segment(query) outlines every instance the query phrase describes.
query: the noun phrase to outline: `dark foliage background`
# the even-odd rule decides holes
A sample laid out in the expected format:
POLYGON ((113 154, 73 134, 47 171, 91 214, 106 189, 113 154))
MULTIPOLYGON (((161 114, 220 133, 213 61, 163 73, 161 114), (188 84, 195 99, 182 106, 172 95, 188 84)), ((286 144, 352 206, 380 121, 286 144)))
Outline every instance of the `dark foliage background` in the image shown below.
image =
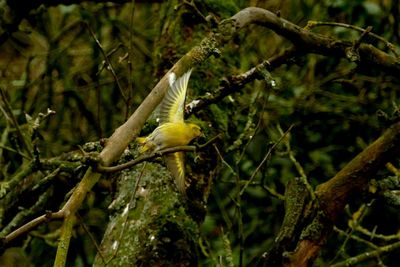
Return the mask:
MULTIPOLYGON (((248 6, 257 6, 268 9, 301 26, 305 26, 309 20, 342 22, 364 28, 372 25, 374 32, 394 44, 400 41, 398 0, 317 1, 309 0, 263 1, 154 1, 125 4, 85 2, 75 5, 42 6, 31 11, 0 47, 0 85, 25 138, 37 146, 43 159, 78 149, 78 145, 110 136, 141 102, 163 74, 183 55, 215 28, 216 23, 248 6), (57 112, 42 121, 37 137, 31 138, 32 124, 27 115, 34 119, 48 109, 57 112), (112 63, 116 76, 107 69, 101 49, 92 36, 93 32, 112 63)), ((200 120, 208 138, 219 133, 224 134, 219 175, 215 179, 199 244, 200 262, 204 266, 254 265, 262 254, 271 246, 282 222, 284 211, 283 203, 276 195, 283 194, 288 181, 301 175, 295 164, 299 164, 313 186, 326 181, 379 135, 385 127, 385 116, 390 117, 399 103, 399 80, 376 69, 364 68, 346 60, 310 54, 279 68, 272 73, 277 86, 271 90, 263 81, 250 82, 241 92, 233 94, 195 114, 189 119, 200 120), (282 140, 258 173, 254 172, 270 148, 291 125, 295 125, 289 135, 282 140), (254 174, 253 183, 240 195, 237 188, 254 174)), ((347 206, 325 248, 315 262, 316 266, 325 266, 399 240, 400 220, 398 206, 391 206, 371 190, 347 206)), ((252 25, 224 47, 219 58, 212 57, 205 63, 195 68, 190 82, 188 101, 216 90, 222 79, 242 73, 290 46, 289 42, 266 28, 252 25)), ((69 262, 71 266, 89 266, 97 252, 93 240, 100 241, 108 218, 107 207, 113 198, 114 180, 108 177, 97 184, 82 208, 71 246, 69 262)), ((31 191, 30 180, 18 190, 18 198, 1 207, 0 229, 6 227, 20 210, 27 209, 37 202, 39 194, 47 199, 40 209, 26 218, 31 219, 47 210, 57 210, 79 178, 79 170, 76 178, 59 173, 47 191, 31 191)), ((50 222, 16 241, 13 255, 36 266, 52 266, 59 222, 50 222)), ((0 169, 1 189, 25 160, 26 153, 13 125, 5 112, 0 112, 0 169)), ((343 27, 317 26, 314 31, 353 42, 359 38, 360 32, 343 27)), ((398 249, 355 266, 395 266, 400 260, 398 249)), ((3 15, 2 35, 7 33, 7 23, 12 20, 13 13, 3 1, 0 10, 3 15)), ((390 166, 380 172, 375 180, 398 175, 390 166)), ((387 51, 384 43, 368 36, 364 41, 387 51)), ((399 167, 399 159, 390 160, 394 167, 399 167)))

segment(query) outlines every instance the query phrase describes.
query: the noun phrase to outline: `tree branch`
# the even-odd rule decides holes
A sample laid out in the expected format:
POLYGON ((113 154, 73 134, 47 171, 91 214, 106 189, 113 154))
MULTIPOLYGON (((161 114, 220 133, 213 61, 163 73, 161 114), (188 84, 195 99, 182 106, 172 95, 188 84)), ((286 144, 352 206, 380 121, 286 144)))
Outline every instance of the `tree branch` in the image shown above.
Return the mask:
MULTIPOLYGON (((340 57, 352 61, 356 61, 361 65, 367 65, 379 70, 389 73, 397 77, 400 72, 400 61, 395 57, 391 56, 369 44, 361 43, 362 37, 370 33, 368 29, 355 28, 362 31, 364 35, 356 42, 356 46, 351 42, 347 41, 343 41, 309 31, 316 22, 310 22, 304 29, 286 20, 267 10, 254 7, 249 7, 239 12, 230 19, 225 20, 221 22, 220 27, 228 32, 252 24, 257 24, 269 28, 278 34, 286 38, 292 42, 293 46, 263 62, 242 74, 227 78, 221 82, 221 86, 214 92, 193 101, 188 105, 188 114, 195 113, 205 107, 220 100, 224 97, 240 90, 248 83, 256 79, 261 79, 265 78, 260 75, 260 71, 264 69, 271 71, 294 58, 309 53, 313 53, 328 56, 340 57)), ((384 41, 393 52, 393 45, 381 38, 379 40, 384 41)))
POLYGON ((256 66, 241 74, 230 77, 221 81, 221 85, 215 92, 207 93, 206 95, 194 100, 187 105, 187 115, 193 114, 203 109, 211 104, 216 103, 225 97, 239 91, 248 83, 256 79, 265 80, 269 83, 273 83, 271 77, 265 77, 264 73, 273 70, 281 65, 286 63, 295 57, 303 55, 303 53, 299 51, 294 47, 292 47, 285 50, 278 55, 274 56, 267 60, 265 60, 256 66))
POLYGON ((130 161, 123 164, 118 165, 109 167, 100 165, 95 168, 96 172, 104 173, 108 173, 117 172, 134 166, 145 161, 149 161, 158 157, 160 157, 166 154, 182 151, 185 152, 193 152, 197 150, 205 147, 212 143, 221 138, 222 136, 218 135, 209 140, 205 144, 189 146, 180 146, 172 147, 157 151, 151 152, 153 153, 143 155, 135 159, 130 161))
MULTIPOLYGON (((311 32, 279 17, 270 11, 254 7, 250 7, 241 11, 231 18, 235 22, 233 27, 243 27, 243 24, 254 23, 267 27, 291 41, 297 48, 305 51, 319 54, 344 58, 348 58, 346 51, 352 47, 352 43, 347 41, 340 41, 331 37, 311 32)), ((400 65, 397 59, 368 44, 361 44, 359 48, 360 58, 360 63, 366 64, 383 70, 395 76, 400 72, 400 65)))
MULTIPOLYGON (((366 33, 366 29, 353 25, 343 23, 333 22, 313 21, 309 21, 307 24, 306 28, 309 29, 315 28, 317 26, 334 26, 347 28, 358 31, 362 33, 366 33)), ((380 41, 385 44, 388 49, 398 58, 399 58, 399 56, 396 51, 395 45, 394 45, 386 40, 382 37, 371 32, 368 32, 367 34, 380 41)))
POLYGON ((400 122, 396 122, 388 129, 374 142, 361 152, 330 180, 318 186, 315 192, 319 202, 318 212, 315 216, 313 222, 306 227, 302 234, 302 238, 293 254, 289 258, 289 262, 286 266, 305 266, 315 258, 325 242, 329 234, 332 230, 332 225, 352 196, 356 195, 367 186, 368 182, 376 173, 381 168, 391 159, 400 155, 400 122), (314 228, 311 234, 310 227, 314 228), (318 224, 321 227, 315 228, 318 224), (306 231, 310 235, 305 235, 306 231))
POLYGON ((65 215, 63 211, 58 211, 60 212, 51 213, 47 213, 32 220, 15 230, 6 236, 2 241, 5 245, 9 243, 16 238, 31 231, 31 230, 35 228, 39 225, 50 220, 55 219, 59 219, 64 218, 65 215))

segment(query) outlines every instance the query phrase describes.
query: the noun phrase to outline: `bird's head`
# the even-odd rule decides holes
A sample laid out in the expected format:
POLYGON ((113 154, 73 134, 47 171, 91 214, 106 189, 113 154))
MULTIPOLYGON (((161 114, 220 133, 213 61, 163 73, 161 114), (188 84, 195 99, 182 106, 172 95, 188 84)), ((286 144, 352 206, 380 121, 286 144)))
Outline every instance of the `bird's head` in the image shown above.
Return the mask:
POLYGON ((196 138, 203 135, 202 131, 201 130, 200 126, 197 125, 192 123, 190 123, 188 124, 192 137, 192 138, 196 138))

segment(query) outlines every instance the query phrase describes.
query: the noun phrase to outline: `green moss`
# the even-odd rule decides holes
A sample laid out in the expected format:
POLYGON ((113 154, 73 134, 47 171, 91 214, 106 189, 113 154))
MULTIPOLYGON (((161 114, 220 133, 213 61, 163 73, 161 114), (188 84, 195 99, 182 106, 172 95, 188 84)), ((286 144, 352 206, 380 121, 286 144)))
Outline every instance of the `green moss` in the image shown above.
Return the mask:
POLYGON ((329 224, 328 225, 326 221, 326 217, 322 211, 318 211, 317 215, 315 216, 313 220, 302 233, 300 237, 300 240, 306 239, 311 240, 315 240, 319 241, 324 234, 324 231, 326 231, 329 224))
MULTIPOLYGON (((112 206, 116 214, 110 222, 102 244, 103 257, 111 259, 118 245, 118 257, 114 257, 107 266, 139 266, 143 264, 150 265, 174 266, 179 262, 191 262, 196 258, 195 251, 195 245, 198 238, 198 227, 191 217, 187 215, 185 208, 180 200, 182 196, 176 192, 172 178, 168 170, 159 164, 147 163, 143 168, 143 164, 128 173, 121 175, 119 193, 112 206), (136 195, 132 197, 134 185, 141 174, 141 180, 136 195), (131 200, 129 212, 127 213, 127 204, 131 200)), ((98 255, 94 266, 105 266, 98 255)))

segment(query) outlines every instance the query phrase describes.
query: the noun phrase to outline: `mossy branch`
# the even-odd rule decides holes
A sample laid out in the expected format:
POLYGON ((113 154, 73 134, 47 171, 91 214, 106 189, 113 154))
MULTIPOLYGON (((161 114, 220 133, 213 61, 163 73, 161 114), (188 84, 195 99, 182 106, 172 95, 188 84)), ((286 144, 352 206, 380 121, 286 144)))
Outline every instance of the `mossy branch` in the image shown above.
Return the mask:
POLYGON ((312 223, 306 227, 304 231, 313 227, 314 230, 312 236, 305 236, 298 244, 296 249, 290 257, 286 266, 305 266, 315 258, 325 242, 328 235, 332 230, 332 225, 336 220, 338 216, 348 202, 351 196, 364 189, 368 184, 369 180, 373 178, 378 170, 385 166, 385 164, 393 158, 400 155, 400 122, 396 122, 382 134, 379 138, 360 153, 352 160, 331 179, 317 187, 315 194, 319 203, 318 212, 312 223))

